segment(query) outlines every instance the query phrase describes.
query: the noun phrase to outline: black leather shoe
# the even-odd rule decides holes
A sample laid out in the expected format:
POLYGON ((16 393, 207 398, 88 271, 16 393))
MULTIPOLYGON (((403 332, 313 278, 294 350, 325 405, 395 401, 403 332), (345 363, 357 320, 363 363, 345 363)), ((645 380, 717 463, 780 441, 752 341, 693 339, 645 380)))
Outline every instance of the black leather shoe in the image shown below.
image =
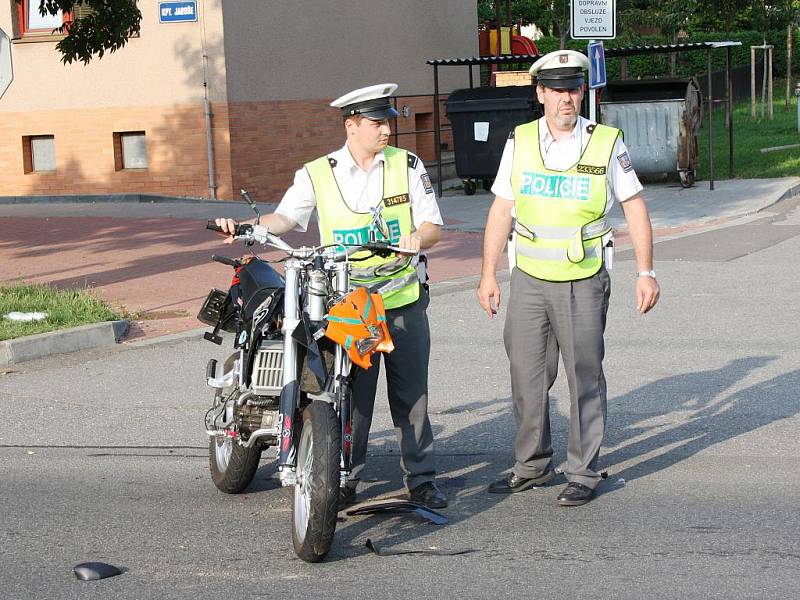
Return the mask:
POLYGON ((527 478, 521 477, 512 472, 505 477, 497 480, 490 485, 488 489, 488 493, 505 494, 515 493, 542 486, 554 478, 555 474, 551 469, 539 476, 532 478, 527 478))
POLYGON ((357 494, 356 490, 356 486, 350 485, 346 485, 339 488, 339 491, 337 505, 337 509, 340 511, 351 505, 356 503, 356 498, 357 494))
POLYGON ((594 498, 596 494, 595 490, 577 482, 570 482, 562 491, 557 498, 558 504, 562 506, 579 506, 587 503, 594 498))
POLYGON ((448 506, 448 500, 444 493, 440 491, 434 482, 425 482, 409 491, 409 500, 433 509, 444 508, 448 506))

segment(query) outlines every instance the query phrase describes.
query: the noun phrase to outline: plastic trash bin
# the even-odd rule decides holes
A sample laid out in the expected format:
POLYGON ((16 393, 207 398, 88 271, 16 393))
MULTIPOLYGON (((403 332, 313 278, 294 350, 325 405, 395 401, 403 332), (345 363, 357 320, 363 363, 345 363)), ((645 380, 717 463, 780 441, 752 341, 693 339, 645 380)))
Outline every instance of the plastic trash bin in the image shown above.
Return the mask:
POLYGON ((465 194, 472 195, 476 189, 476 179, 482 179, 484 189, 489 189, 497 171, 504 146, 509 134, 516 126, 538 118, 543 115, 541 106, 535 97, 533 85, 492 88, 471 88, 456 90, 451 93, 445 103, 446 114, 452 126, 452 130, 456 172, 459 178, 463 179, 465 194))
POLYGON ((601 123, 622 129, 635 171, 641 174, 663 174, 678 171, 682 187, 690 187, 694 184, 698 160, 697 135, 702 122, 702 98, 698 83, 694 78, 674 79, 626 80, 609 82, 603 91, 600 107, 601 123))

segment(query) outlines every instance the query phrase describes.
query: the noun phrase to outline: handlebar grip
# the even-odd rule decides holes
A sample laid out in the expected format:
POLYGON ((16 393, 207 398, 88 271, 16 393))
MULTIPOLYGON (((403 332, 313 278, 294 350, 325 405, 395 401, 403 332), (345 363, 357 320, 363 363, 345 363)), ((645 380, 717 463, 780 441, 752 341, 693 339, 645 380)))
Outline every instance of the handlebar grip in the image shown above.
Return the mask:
POLYGON ((216 224, 214 220, 207 220, 206 229, 209 230, 214 231, 221 232, 223 231, 221 227, 217 225, 216 224))
POLYGON ((212 261, 218 262, 235 268, 240 266, 241 262, 237 259, 233 259, 223 256, 215 255, 211 256, 212 261))
MULTIPOLYGON (((247 235, 251 233, 253 229, 253 225, 249 224, 241 224, 237 223, 235 229, 234 235, 237 236, 247 235)), ((216 224, 214 220, 207 220, 206 229, 209 230, 219 232, 223 232, 222 228, 216 224)))
POLYGON ((375 241, 373 242, 369 242, 363 245, 363 248, 370 251, 379 256, 384 257, 389 256, 390 254, 413 255, 418 253, 416 252, 404 249, 392 245, 384 241, 375 241))

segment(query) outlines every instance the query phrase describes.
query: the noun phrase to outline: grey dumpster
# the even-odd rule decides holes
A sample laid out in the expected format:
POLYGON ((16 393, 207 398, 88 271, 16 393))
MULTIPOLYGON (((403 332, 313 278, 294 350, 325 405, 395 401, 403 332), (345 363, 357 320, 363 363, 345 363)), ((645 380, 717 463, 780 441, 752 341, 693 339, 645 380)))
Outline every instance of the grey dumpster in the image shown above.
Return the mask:
POLYGON ((677 171, 683 188, 694 185, 698 160, 697 134, 702 122, 702 98, 697 81, 693 78, 675 79, 629 80, 610 82, 602 93, 600 108, 601 123, 622 129, 634 168, 638 174, 667 174, 677 171))

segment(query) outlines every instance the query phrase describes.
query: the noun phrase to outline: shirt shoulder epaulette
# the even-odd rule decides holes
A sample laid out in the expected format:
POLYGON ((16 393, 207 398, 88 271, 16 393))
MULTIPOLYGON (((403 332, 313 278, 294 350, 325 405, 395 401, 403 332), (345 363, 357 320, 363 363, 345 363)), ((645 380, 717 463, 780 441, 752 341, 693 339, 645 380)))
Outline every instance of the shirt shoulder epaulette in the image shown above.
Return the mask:
POLYGON ((331 167, 332 168, 336 167, 337 163, 336 159, 330 156, 328 156, 328 161, 331 167))
POLYGON ((410 152, 407 152, 408 162, 408 168, 412 169, 416 169, 419 159, 417 156, 410 152))

